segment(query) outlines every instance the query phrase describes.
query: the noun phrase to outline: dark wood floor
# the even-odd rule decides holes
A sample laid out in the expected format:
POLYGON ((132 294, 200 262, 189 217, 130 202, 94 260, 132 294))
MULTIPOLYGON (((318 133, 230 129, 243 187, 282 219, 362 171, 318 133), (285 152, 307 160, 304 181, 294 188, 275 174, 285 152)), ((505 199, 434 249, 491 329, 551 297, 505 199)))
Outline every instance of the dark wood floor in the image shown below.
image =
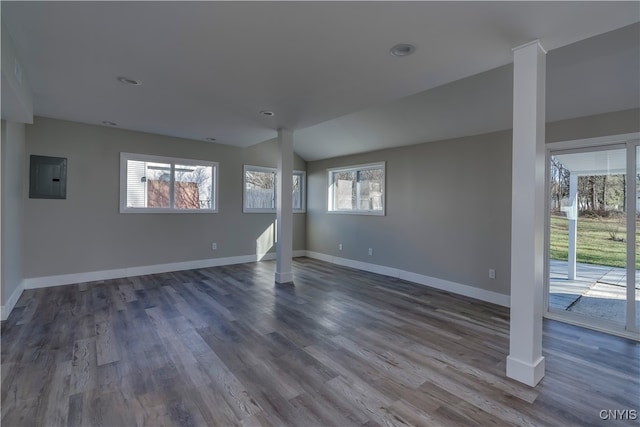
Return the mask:
POLYGON ((504 426, 637 425, 637 421, 601 421, 600 410, 640 410, 640 352, 638 343, 556 322, 545 321, 544 343, 547 375, 535 389, 505 378, 505 361, 508 351, 508 309, 389 278, 302 258, 294 262, 296 286, 274 286, 274 262, 255 263, 26 291, 2 329, 1 426, 198 426, 211 425, 367 426, 448 425, 504 426))

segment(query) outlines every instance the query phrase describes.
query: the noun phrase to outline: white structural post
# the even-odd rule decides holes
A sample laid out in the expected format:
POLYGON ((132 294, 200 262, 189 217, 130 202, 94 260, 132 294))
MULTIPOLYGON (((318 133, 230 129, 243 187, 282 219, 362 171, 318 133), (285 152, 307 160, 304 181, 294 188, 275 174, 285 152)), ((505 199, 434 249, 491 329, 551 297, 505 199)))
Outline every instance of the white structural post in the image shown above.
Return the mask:
POLYGON ((293 210, 292 206, 293 168, 293 134, 290 130, 278 129, 278 139, 279 155, 278 160, 276 204, 277 208, 276 239, 276 245, 277 255, 275 279, 276 283, 286 283, 293 282, 292 264, 293 244, 293 210))
POLYGON ((506 375, 530 386, 535 386, 544 376, 545 367, 542 351, 543 287, 544 196, 544 180, 545 163, 544 148, 545 118, 545 51, 537 40, 514 49, 513 132, 512 173, 511 273, 510 332, 510 352, 507 358, 506 375))
POLYGON ((568 222, 569 231, 568 248, 568 280, 575 280, 576 276, 576 263, 577 255, 576 251, 577 247, 577 231, 578 209, 577 199, 578 177, 576 174, 570 173, 570 185, 569 200, 571 204, 566 211, 568 222))

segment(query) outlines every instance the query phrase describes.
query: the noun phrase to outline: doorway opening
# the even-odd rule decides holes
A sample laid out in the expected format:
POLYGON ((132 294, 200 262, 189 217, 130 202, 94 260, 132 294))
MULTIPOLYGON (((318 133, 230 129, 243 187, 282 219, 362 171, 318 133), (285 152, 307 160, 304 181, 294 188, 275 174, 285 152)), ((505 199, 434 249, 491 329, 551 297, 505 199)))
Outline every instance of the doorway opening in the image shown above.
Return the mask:
POLYGON ((636 138, 614 138, 549 144, 547 152, 547 184, 548 198, 546 260, 546 298, 547 316, 593 328, 638 339, 640 319, 640 250, 638 250, 640 225, 639 219, 640 211, 640 164, 640 142, 636 138))

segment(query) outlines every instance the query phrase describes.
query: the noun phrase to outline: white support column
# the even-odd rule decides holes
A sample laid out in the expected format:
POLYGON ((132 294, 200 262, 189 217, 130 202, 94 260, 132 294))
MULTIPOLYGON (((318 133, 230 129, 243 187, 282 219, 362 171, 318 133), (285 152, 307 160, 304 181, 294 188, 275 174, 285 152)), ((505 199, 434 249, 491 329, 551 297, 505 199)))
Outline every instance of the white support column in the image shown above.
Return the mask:
POLYGON ((571 204, 566 211, 568 222, 569 231, 568 246, 568 280, 575 280, 576 276, 576 260, 577 255, 576 251, 577 247, 577 231, 578 209, 577 200, 578 178, 576 174, 570 173, 570 185, 569 200, 571 204))
POLYGON ((277 254, 275 280, 276 283, 288 283, 293 282, 292 264, 293 246, 293 210, 292 206, 293 168, 293 134, 290 130, 278 129, 278 145, 279 149, 276 203, 277 210, 276 243, 277 254))
POLYGON ((544 221, 544 187, 545 81, 545 51, 537 40, 514 49, 513 132, 512 172, 511 274, 510 333, 510 353, 507 359, 506 375, 530 386, 535 386, 544 376, 544 359, 542 352, 544 221))

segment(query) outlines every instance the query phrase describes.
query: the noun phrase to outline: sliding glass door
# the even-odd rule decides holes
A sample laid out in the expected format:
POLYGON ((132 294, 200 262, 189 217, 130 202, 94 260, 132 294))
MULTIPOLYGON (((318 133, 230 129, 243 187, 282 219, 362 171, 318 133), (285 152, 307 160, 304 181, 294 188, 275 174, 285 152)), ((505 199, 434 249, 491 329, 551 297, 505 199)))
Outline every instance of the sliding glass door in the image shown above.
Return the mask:
POLYGON ((631 148, 635 154, 634 164, 635 168, 632 176, 633 178, 631 186, 634 190, 632 197, 633 201, 635 215, 633 219, 634 231, 634 235, 631 240, 635 246, 634 257, 634 264, 632 269, 633 285, 628 288, 628 301, 629 313, 627 322, 632 332, 637 333, 640 331, 640 269, 638 268, 640 265, 640 142, 636 141, 631 148))
POLYGON ((628 335, 638 331, 639 311, 638 268, 640 261, 638 216, 640 212, 640 177, 637 172, 640 168, 640 149, 636 141, 583 148, 555 149, 548 152, 548 177, 547 292, 547 312, 553 317, 594 328, 628 335))

